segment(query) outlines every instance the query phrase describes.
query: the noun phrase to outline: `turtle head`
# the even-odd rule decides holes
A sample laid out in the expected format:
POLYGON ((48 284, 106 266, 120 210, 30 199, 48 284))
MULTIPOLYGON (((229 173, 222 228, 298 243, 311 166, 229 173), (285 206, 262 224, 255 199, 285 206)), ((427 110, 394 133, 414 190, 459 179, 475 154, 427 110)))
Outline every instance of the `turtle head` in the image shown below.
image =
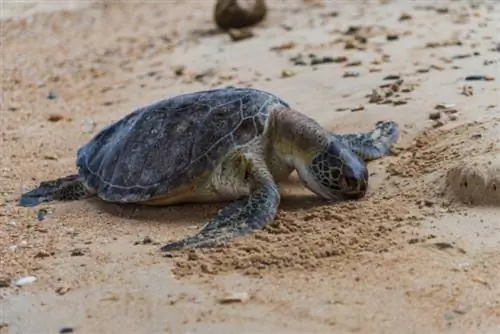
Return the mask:
POLYGON ((330 138, 313 154, 312 159, 307 159, 297 166, 298 173, 301 180, 308 189, 320 196, 327 199, 358 199, 364 196, 367 190, 368 182, 368 171, 365 163, 357 155, 336 139, 330 138))

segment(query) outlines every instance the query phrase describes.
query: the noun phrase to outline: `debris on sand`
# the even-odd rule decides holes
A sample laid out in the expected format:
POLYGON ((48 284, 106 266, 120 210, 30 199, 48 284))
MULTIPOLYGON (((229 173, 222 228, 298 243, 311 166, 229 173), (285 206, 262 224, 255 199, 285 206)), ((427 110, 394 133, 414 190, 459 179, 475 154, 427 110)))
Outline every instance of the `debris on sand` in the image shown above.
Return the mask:
POLYGON ((35 276, 26 276, 17 280, 15 283, 16 286, 20 287, 34 283, 37 279, 35 276))
POLYGON ((267 11, 267 7, 264 0, 217 0, 214 9, 213 17, 216 24, 221 30, 227 30, 232 28, 239 29, 256 25, 266 17, 267 11))
POLYGON ((250 298, 249 294, 246 292, 235 292, 237 293, 232 293, 222 297, 223 298, 219 298, 218 302, 221 304, 239 303, 243 303, 247 302, 250 298))
POLYGON ((491 81, 495 80, 495 78, 491 76, 485 75, 472 75, 465 77, 465 81, 491 81))
POLYGON ((252 30, 248 29, 240 29, 232 28, 228 30, 228 34, 230 37, 232 41, 236 42, 244 40, 251 38, 255 36, 252 30))

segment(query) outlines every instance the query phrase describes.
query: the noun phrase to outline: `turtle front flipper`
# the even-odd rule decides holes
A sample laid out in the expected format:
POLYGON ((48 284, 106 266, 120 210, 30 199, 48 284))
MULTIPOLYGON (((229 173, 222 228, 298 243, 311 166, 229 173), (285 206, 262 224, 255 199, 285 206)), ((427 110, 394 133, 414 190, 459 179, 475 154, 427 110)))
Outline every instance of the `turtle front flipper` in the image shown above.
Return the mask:
POLYGON ((399 128, 398 124, 392 121, 381 121, 376 124, 375 129, 370 132, 364 133, 331 134, 347 146, 361 158, 366 161, 368 161, 380 158, 389 154, 391 148, 398 139, 399 135, 399 128))
POLYGON ((181 240, 172 242, 161 247, 161 251, 167 252, 177 250, 184 248, 200 248, 213 247, 227 244, 233 237, 242 236, 249 234, 254 230, 261 229, 275 219, 280 201, 280 193, 265 163, 258 157, 250 155, 241 155, 246 171, 246 175, 251 188, 251 195, 235 201, 224 208, 195 235, 181 240))
POLYGON ((78 175, 70 175, 54 180, 41 182, 38 187, 21 195, 19 202, 20 206, 29 207, 35 206, 43 202, 56 201, 70 201, 77 200, 92 196, 95 194, 87 188, 82 178, 78 175))

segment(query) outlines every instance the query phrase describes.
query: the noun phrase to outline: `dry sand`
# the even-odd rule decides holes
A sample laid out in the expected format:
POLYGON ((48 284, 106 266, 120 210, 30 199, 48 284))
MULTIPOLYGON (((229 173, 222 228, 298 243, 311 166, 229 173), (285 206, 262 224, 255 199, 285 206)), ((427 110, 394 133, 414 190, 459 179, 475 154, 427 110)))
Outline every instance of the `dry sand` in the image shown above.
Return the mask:
POLYGON ((500 333, 500 234, 499 221, 500 185, 498 152, 500 95, 500 6, 491 1, 479 3, 460 1, 269 1, 269 17, 254 30, 255 38, 233 43, 227 35, 214 33, 211 18, 212 1, 119 1, 79 2, 85 6, 53 11, 55 2, 38 4, 2 3, 2 73, 0 171, 0 333, 56 333, 66 326, 79 333, 500 333), (42 205, 49 213, 44 221, 35 220, 39 208, 21 208, 15 203, 21 191, 35 186, 38 182, 74 172, 75 151, 100 129, 142 105, 180 93, 233 84, 268 89, 331 129, 340 132, 369 130, 378 120, 393 119, 404 129, 393 155, 370 163, 371 183, 367 198, 352 203, 325 203, 306 191, 293 179, 286 185, 279 219, 266 230, 236 240, 228 248, 179 252, 165 258, 158 250, 159 244, 193 233, 224 204, 150 208, 105 204, 97 200, 42 205), (219 298, 232 293, 248 293, 249 301, 230 304, 220 303, 219 298), (310 66, 309 54, 348 60, 310 66), (17 288, 13 282, 26 275, 38 277, 35 283, 17 288), (468 75, 490 75, 497 80, 465 81, 468 75), (306 66, 295 65, 292 59, 302 53, 306 66), (385 78, 397 74, 404 82, 385 78), (50 90, 56 93, 56 99, 47 99, 50 90))

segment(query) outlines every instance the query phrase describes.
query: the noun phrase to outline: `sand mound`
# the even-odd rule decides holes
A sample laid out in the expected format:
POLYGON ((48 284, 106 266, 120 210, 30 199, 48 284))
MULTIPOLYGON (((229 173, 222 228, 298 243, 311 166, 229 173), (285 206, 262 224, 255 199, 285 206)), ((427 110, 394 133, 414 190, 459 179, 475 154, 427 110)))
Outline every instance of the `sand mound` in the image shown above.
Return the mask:
POLYGON ((447 195, 463 203, 473 205, 500 205, 500 158, 495 154, 489 154, 487 155, 477 156, 470 160, 465 161, 461 161, 447 171, 446 176, 446 183, 445 188, 447 195))

